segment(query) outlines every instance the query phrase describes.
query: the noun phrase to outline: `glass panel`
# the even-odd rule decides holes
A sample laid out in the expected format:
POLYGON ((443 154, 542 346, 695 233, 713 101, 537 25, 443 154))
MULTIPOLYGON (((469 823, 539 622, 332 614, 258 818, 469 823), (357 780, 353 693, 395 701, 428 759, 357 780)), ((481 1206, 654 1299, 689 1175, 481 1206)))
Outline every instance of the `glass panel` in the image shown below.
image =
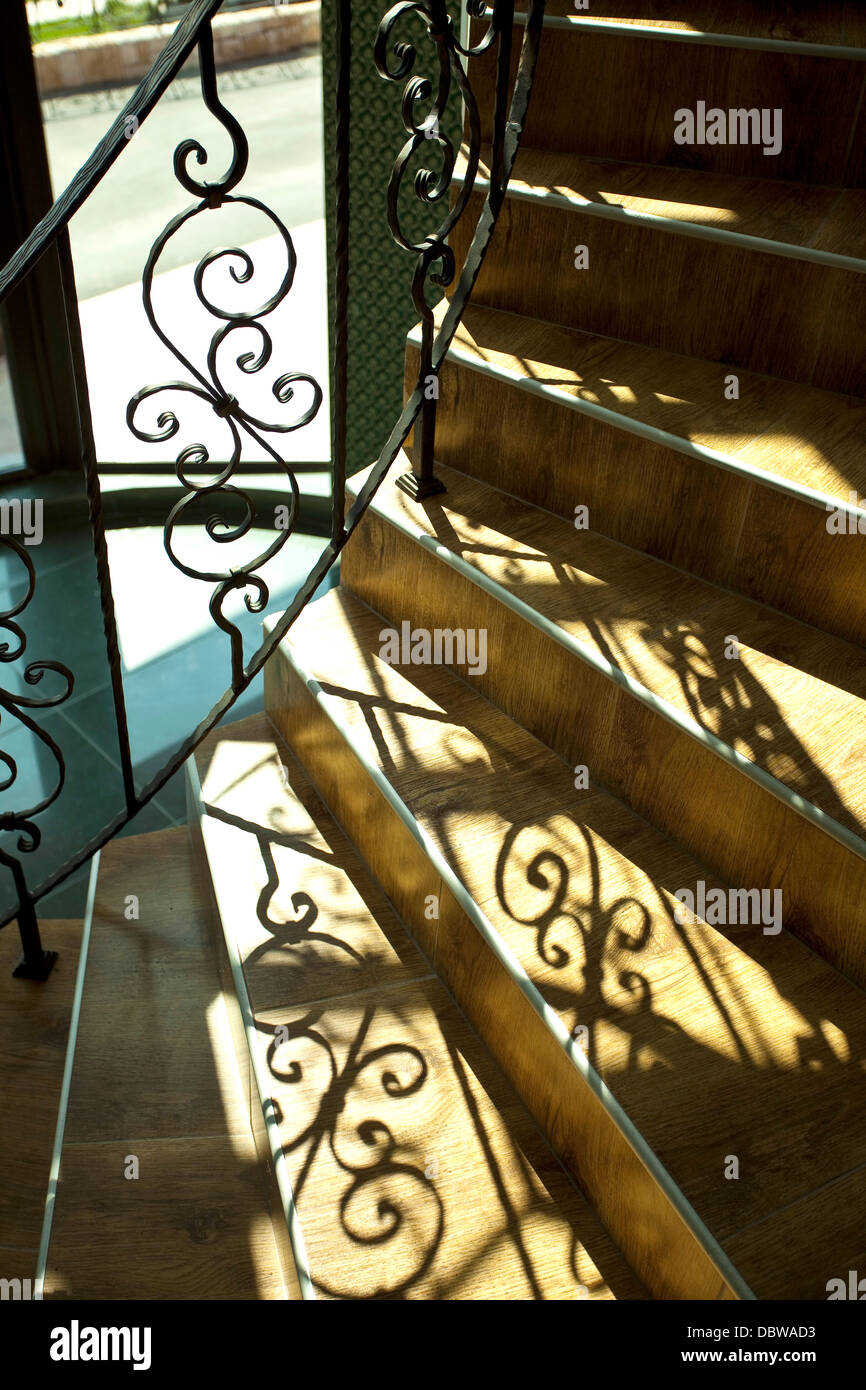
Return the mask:
MULTIPOLYGON (((283 426, 302 415, 322 391, 318 408, 308 426, 290 431, 259 429, 262 443, 244 435, 243 458, 232 481, 250 493, 256 510, 248 530, 232 545, 218 543, 205 524, 217 512, 233 527, 245 520, 237 496, 211 494, 183 515, 172 539, 174 554, 193 574, 183 574, 165 553, 164 523, 186 489, 172 468, 179 450, 200 441, 210 450, 209 474, 232 457, 232 421, 189 393, 144 401, 142 426, 157 433, 162 409, 177 411, 178 435, 154 444, 135 437, 127 427, 127 403, 143 387, 195 377, 153 333, 142 307, 141 274, 152 245, 166 224, 198 201, 175 178, 172 156, 181 140, 198 140, 210 157, 205 166, 188 159, 190 178, 218 180, 232 160, 230 135, 203 103, 198 74, 186 71, 140 129, 131 130, 129 146, 70 226, 97 454, 103 473, 104 511, 135 781, 142 788, 194 729, 232 680, 231 644, 208 610, 215 583, 201 574, 247 568, 257 555, 274 548, 292 501, 291 483, 269 454, 316 469, 297 474, 303 493, 327 500, 330 456, 326 260, 323 202, 321 66, 318 49, 306 49, 219 70, 219 98, 242 125, 249 143, 249 166, 233 195, 257 200, 204 211, 167 242, 154 279, 153 308, 167 334, 207 379, 209 342, 224 320, 213 318, 195 292, 195 266, 216 247, 241 246, 254 271, 245 282, 242 256, 218 262, 206 272, 204 292, 228 311, 254 311, 275 296, 274 311, 258 315, 271 338, 270 354, 256 325, 236 330, 218 358, 221 389, 237 398, 248 417, 283 426), (292 286, 280 285, 293 255, 297 261, 292 286), (139 471, 159 460, 171 466, 161 473, 139 471)), ((2 504, 42 506, 42 535, 25 537, 19 522, 0 530, 0 604, 27 640, 19 658, 0 666, 0 684, 12 697, 0 715, 0 815, 31 812, 42 841, 33 851, 20 848, 21 826, 2 832, 3 850, 21 858, 34 889, 124 811, 122 762, 83 477, 56 472, 35 482, 3 484, 2 504), (47 668, 34 686, 24 679, 31 662, 61 662, 75 678, 71 691, 64 671, 47 668), (34 691, 49 702, 40 708, 15 707, 15 696, 34 691), (35 590, 17 617, 11 611, 28 595, 28 557, 36 570, 35 590)), ((135 88, 125 53, 104 41, 121 6, 97 6, 101 52, 117 64, 99 89, 85 88, 86 71, 64 66, 65 91, 58 91, 35 42, 60 11, 44 3, 29 13, 54 192, 66 186, 135 88)), ((296 531, 257 573, 268 585, 267 604, 250 612, 243 598, 262 599, 257 581, 227 594, 219 612, 242 634, 245 660, 261 644, 263 614, 283 612, 323 549, 325 538, 296 531)), ((175 778, 127 828, 132 834, 185 821, 181 784, 175 778)), ((79 916, 84 900, 84 872, 42 901, 39 916, 79 916)), ((18 445, 14 410, 5 407, 0 373, 0 421, 12 455, 18 445)), ((62 17, 84 22, 95 13, 89 0, 64 0, 62 17)), ((11 873, 0 873, 0 911, 14 908, 11 873)), ((260 679, 236 709, 239 716, 262 704, 260 679)), ((163 44, 180 9, 165 10, 163 44)), ((202 458, 187 473, 202 482, 202 458)), ((274 6, 280 24, 291 7, 274 6)))
MULTIPOLYGON (((176 391, 142 402, 135 422, 154 433, 162 410, 177 412, 177 435, 153 443, 136 437, 127 425, 127 404, 140 389, 166 381, 194 381, 193 374, 152 331, 142 304, 142 273, 151 247, 167 224, 199 201, 174 177, 173 154, 180 141, 197 140, 209 156, 206 165, 187 160, 192 179, 220 180, 233 157, 230 136, 204 104, 198 72, 188 67, 140 128, 130 130, 129 145, 70 225, 96 450, 109 520, 108 545, 136 785, 143 787, 223 693, 232 678, 230 639, 208 612, 215 583, 182 573, 166 555, 163 532, 167 516, 186 491, 173 470, 180 449, 201 442, 220 468, 233 454, 232 428, 202 399, 176 391)), ((272 547, 293 493, 285 471, 276 469, 266 443, 285 461, 308 466, 297 475, 303 493, 325 499, 329 491, 330 428, 321 70, 319 47, 291 50, 291 6, 276 6, 261 23, 279 26, 286 39, 269 58, 236 52, 232 64, 220 60, 219 20, 214 24, 219 99, 239 122, 249 145, 249 164, 232 196, 257 200, 264 208, 234 201, 195 216, 167 241, 154 269, 153 308, 161 329, 206 379, 208 345, 222 321, 209 313, 195 292, 195 268, 201 257, 218 247, 242 247, 255 269, 249 283, 237 283, 240 259, 218 262, 207 274, 204 289, 226 311, 250 312, 279 291, 289 259, 280 224, 289 231, 297 263, 291 290, 261 321, 272 339, 272 354, 260 372, 243 372, 236 359, 261 352, 264 339, 255 327, 236 331, 219 353, 219 379, 250 416, 281 425, 296 420, 316 398, 309 382, 295 382, 292 399, 275 397, 274 386, 286 372, 309 374, 323 391, 320 406, 308 425, 290 432, 258 430, 264 445, 242 430, 243 456, 232 481, 252 495, 257 512, 249 532, 233 546, 214 542, 204 525, 217 511, 233 526, 244 518, 241 502, 213 494, 184 514, 174 536, 173 551, 194 573, 226 572, 272 547)), ((136 73, 121 41, 103 45, 106 80, 97 91, 87 87, 82 67, 78 90, 49 91, 41 74, 44 126, 54 189, 64 188, 133 91, 136 73)), ((261 644, 263 614, 285 609, 324 547, 323 537, 295 533, 260 572, 270 591, 265 611, 249 612, 241 589, 229 594, 222 611, 242 632, 246 659, 261 644)), ((117 734, 102 702, 87 696, 68 715, 79 734, 118 760, 117 734)), ((185 820, 182 784, 177 778, 152 804, 153 825, 185 820)), ((238 717, 263 703, 260 679, 237 709, 238 717)), ((165 9, 164 43, 180 7, 165 9)), ((189 474, 201 483, 209 470, 191 467, 189 474)), ((112 16, 102 14, 103 39, 112 16)))
MULTIPOLYGON (((12 814, 30 822, 42 836, 34 851, 26 847, 31 832, 19 821, 1 835, 3 851, 21 861, 31 888, 35 888, 118 815, 124 804, 116 751, 110 679, 84 485, 78 475, 56 474, 36 480, 5 481, 2 491, 2 535, 0 539, 0 606, 3 616, 14 613, 0 629, 0 637, 14 657, 0 665, 3 705, 0 721, 0 783, 0 815, 12 814), (77 712, 85 705, 94 712, 93 737, 83 728, 77 712), (69 669, 72 685, 62 670, 39 668, 46 661, 69 669), (25 603, 29 589, 28 559, 36 578, 30 599, 25 603)), ((40 915, 78 915, 83 907, 83 890, 73 902, 68 896, 40 908, 40 915)), ((0 911, 8 913, 16 904, 11 871, 0 865, 0 911)))

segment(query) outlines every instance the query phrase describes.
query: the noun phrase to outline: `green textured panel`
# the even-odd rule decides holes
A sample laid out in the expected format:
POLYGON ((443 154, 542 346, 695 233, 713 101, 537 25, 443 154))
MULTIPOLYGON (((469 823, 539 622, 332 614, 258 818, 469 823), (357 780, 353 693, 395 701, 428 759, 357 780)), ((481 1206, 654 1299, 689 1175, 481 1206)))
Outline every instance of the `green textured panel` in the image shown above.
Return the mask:
MULTIPOLYGON (((417 318, 410 294, 415 257, 392 241, 386 210, 387 187, 394 161, 408 137, 401 118, 401 100, 404 83, 381 79, 375 67, 373 49, 378 25, 389 7, 387 1, 353 0, 351 83, 348 433, 347 473, 354 473, 377 458, 402 408, 403 366, 406 334, 417 318)), ((329 272, 329 322, 333 325, 336 90, 335 0, 322 0, 322 42, 326 201, 329 272)), ((447 210, 447 200, 425 208, 412 196, 412 173, 422 162, 419 154, 405 182, 408 192, 400 204, 406 230, 417 240, 436 228, 447 210)), ((414 43, 419 55, 413 75, 435 77, 438 71, 435 43, 426 38, 424 23, 414 16, 401 21, 395 34, 414 43)), ((457 145, 460 133, 462 101, 454 87, 440 129, 457 145)), ((437 144, 431 141, 429 166, 441 168, 437 144)), ((457 26, 460 5, 448 5, 457 26)))

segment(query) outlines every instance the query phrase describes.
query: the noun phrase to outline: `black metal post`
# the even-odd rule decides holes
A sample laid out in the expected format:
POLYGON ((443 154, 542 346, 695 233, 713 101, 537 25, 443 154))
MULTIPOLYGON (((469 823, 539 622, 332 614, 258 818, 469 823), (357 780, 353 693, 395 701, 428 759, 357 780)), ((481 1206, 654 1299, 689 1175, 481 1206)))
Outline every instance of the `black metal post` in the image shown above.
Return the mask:
POLYGON ((59 953, 43 949, 33 902, 26 884, 24 873, 19 863, 13 862, 8 865, 12 868, 19 900, 18 916, 17 920, 22 944, 22 955, 13 972, 14 977, 44 982, 50 975, 59 953))
POLYGON ((438 377, 432 371, 433 321, 432 312, 423 319, 419 377, 424 393, 422 406, 414 427, 413 440, 413 470, 398 477, 397 486, 415 500, 420 501, 446 491, 445 484, 434 475, 434 459, 436 416, 438 397, 438 377))

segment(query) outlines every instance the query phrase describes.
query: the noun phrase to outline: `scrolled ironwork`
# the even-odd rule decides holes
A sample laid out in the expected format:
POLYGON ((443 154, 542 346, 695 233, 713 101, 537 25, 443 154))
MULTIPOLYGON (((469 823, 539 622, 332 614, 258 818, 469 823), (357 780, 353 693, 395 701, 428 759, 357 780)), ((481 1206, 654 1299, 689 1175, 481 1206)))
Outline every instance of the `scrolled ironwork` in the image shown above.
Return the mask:
POLYGON ((244 679, 242 634, 225 613, 224 605, 231 594, 243 590, 248 612, 262 612, 270 592, 259 571, 280 552, 295 528, 300 506, 300 493, 295 473, 262 433, 289 433, 304 427, 316 416, 323 399, 322 388, 310 374, 300 371, 283 372, 271 385, 271 394, 281 407, 293 402, 300 384, 309 389, 310 401, 289 420, 268 420, 250 412, 226 385, 220 360, 232 335, 256 333, 257 347, 236 354, 233 365, 246 376, 262 372, 272 360, 273 340, 263 321, 288 298, 298 262, 291 235, 278 216, 257 198, 233 194, 248 165, 248 145, 241 126, 218 99, 210 29, 207 25, 200 38, 202 92, 205 103, 230 136, 233 154, 227 170, 221 179, 196 181, 188 171, 191 155, 202 166, 209 158, 200 142, 188 139, 178 144, 173 157, 174 174, 184 188, 200 196, 199 202, 173 218, 155 240, 147 259, 142 278, 144 312, 154 333, 194 379, 144 387, 134 394, 127 407, 127 425, 138 439, 151 443, 164 442, 180 434, 181 422, 175 409, 162 408, 152 428, 138 423, 139 409, 148 401, 169 391, 203 400, 228 432, 228 462, 214 465, 207 445, 200 441, 182 448, 176 458, 176 475, 186 491, 170 511, 164 527, 164 546, 173 565, 188 577, 216 584, 208 604, 213 621, 230 639, 233 690, 239 690, 244 679), (193 275, 196 299, 218 323, 207 350, 205 370, 201 370, 160 325, 153 303, 154 271, 168 243, 193 219, 229 204, 248 207, 265 217, 281 239, 286 265, 277 288, 250 309, 227 308, 211 286, 216 268, 225 268, 236 286, 248 285, 256 276, 252 254, 242 247, 216 248, 200 258, 193 275), (239 564, 204 569, 184 561, 174 548, 177 525, 191 520, 190 510, 205 498, 217 508, 204 523, 207 536, 217 545, 229 545, 246 537, 257 517, 251 495, 232 483, 243 454, 242 432, 258 444, 285 472, 290 491, 285 523, 259 553, 239 564), (241 506, 241 520, 231 520, 225 505, 241 506), (193 475, 211 468, 204 480, 193 475))
MULTIPOLYGON (((45 659, 27 662, 21 674, 27 687, 38 687, 48 671, 61 678, 62 688, 53 695, 30 696, 0 688, 0 724, 6 714, 22 726, 50 752, 56 765, 56 773, 50 789, 27 806, 0 811, 0 833, 16 835, 15 853, 0 844, 0 863, 12 873, 18 900, 18 915, 25 955, 16 972, 43 978, 44 962, 52 963, 53 955, 42 951, 30 893, 20 855, 34 853, 41 843, 42 830, 35 820, 59 798, 66 779, 66 764, 58 743, 37 722, 31 713, 57 707, 69 698, 74 687, 74 676, 67 666, 56 660, 45 659)), ((25 593, 19 601, 0 613, 0 633, 9 634, 15 641, 0 640, 0 664, 19 662, 26 652, 27 639, 21 625, 15 621, 29 605, 35 592, 36 576, 33 562, 24 547, 8 534, 0 539, 22 562, 27 574, 25 593)), ((5 750, 0 750, 0 761, 5 769, 5 777, 0 773, 0 793, 10 792, 18 778, 19 770, 15 758, 5 750)))
MULTIPOLYGON (((433 364, 434 313, 428 299, 428 288, 447 289, 456 276, 455 257, 446 239, 465 212, 474 188, 479 164, 481 133, 479 110, 463 61, 486 52, 507 33, 509 40, 502 45, 505 59, 510 55, 510 26, 513 20, 513 0, 494 0, 487 30, 479 43, 466 47, 459 42, 444 0, 400 0, 381 20, 373 50, 377 69, 383 80, 404 83, 400 113, 408 138, 394 161, 387 191, 387 221, 395 243, 417 257, 412 282, 412 300, 421 321, 419 387, 436 374, 433 364), (415 199, 428 207, 440 202, 452 188, 457 158, 455 145, 441 127, 454 89, 462 99, 468 131, 463 144, 465 164, 459 191, 436 228, 415 239, 406 231, 400 214, 401 195, 408 173, 420 148, 438 147, 442 166, 437 171, 425 163, 415 171, 412 187, 415 199), (412 16, 425 20, 426 37, 434 47, 430 57, 436 78, 414 73, 420 57, 415 43, 395 35, 398 24, 412 16)), ((442 483, 433 476, 433 459, 437 391, 425 391, 415 435, 415 465, 412 473, 402 476, 397 484, 417 500, 445 491, 442 483)), ((493 132, 494 164, 500 165, 505 134, 503 102, 498 99, 493 132)), ((482 0, 470 0, 468 11, 472 18, 482 18, 488 8, 482 0)))
MULTIPOLYGON (((52 753, 57 765, 56 783, 50 791, 26 809, 0 812, 0 831, 7 832, 21 831, 16 846, 21 853, 34 853, 41 841, 41 831, 32 820, 55 802, 65 783, 65 762, 60 748, 26 711, 45 710, 58 706, 68 699, 74 687, 74 675, 62 662, 47 659, 28 663, 23 671, 23 680, 30 687, 39 686, 46 672, 53 672, 61 677, 64 687, 54 696, 32 697, 0 689, 0 722, 3 712, 14 717, 52 753)), ((0 631, 11 634, 18 644, 13 649, 8 641, 0 641, 0 663, 10 663, 20 660, 26 649, 27 640, 21 626, 13 620, 29 605, 35 591, 36 577, 33 562, 23 546, 10 536, 0 536, 0 543, 10 548, 21 560, 27 570, 27 586, 23 599, 0 614, 0 631)), ((0 750, 0 758, 9 774, 0 784, 0 793, 9 790, 17 779, 18 771, 15 761, 7 752, 0 750)), ((0 849, 0 862, 10 866, 9 856, 0 849)))

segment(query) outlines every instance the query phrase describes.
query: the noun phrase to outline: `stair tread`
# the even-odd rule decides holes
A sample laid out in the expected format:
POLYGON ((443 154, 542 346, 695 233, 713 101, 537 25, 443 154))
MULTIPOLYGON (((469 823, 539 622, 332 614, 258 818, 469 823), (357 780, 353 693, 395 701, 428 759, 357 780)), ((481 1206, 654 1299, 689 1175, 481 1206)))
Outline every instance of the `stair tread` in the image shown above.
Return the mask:
MULTIPOLYGON (((555 193, 574 201, 577 207, 602 204, 689 225, 711 227, 797 247, 825 251, 860 259, 866 257, 866 230, 863 223, 866 195, 863 189, 841 189, 666 165, 633 163, 520 146, 509 183, 509 191, 555 193)), ((490 145, 480 148, 479 176, 489 177, 490 145)), ((458 160, 455 178, 462 181, 466 158, 465 146, 458 160)))
POLYGON ((573 1298, 580 1283, 590 1299, 646 1296, 609 1237, 542 1139, 523 1107, 409 936, 404 925, 263 715, 216 730, 197 752, 206 813, 202 830, 222 921, 238 945, 258 1029, 266 1040, 282 1024, 290 1033, 270 1054, 271 1084, 303 1236, 318 1296, 344 1298, 573 1298), (391 1241, 372 1241, 372 1234, 383 1234, 385 1218, 374 1214, 378 1199, 393 1199, 403 1218, 391 1241), (391 1161, 382 1126, 387 1126, 396 1147, 391 1161))
POLYGON ((213 961, 205 901, 198 888, 189 833, 185 826, 114 839, 102 849, 44 1292, 50 1299, 282 1299, 285 1295, 273 1234, 266 1221, 266 1192, 241 1091, 218 974, 213 961), (138 1179, 123 1180, 128 1154, 139 1158, 138 1179), (129 894, 137 896, 139 918, 125 916, 129 894))
MULTIPOLYGON (((594 3, 591 14, 580 13, 577 17, 600 23, 620 22, 643 27, 661 27, 718 34, 727 34, 830 45, 866 46, 866 20, 861 7, 852 0, 831 0, 827 3, 799 8, 790 3, 756 3, 752 0, 690 0, 686 5, 680 0, 655 0, 639 5, 633 0, 600 0, 601 14, 594 3)), ((544 12, 553 15, 576 15, 573 0, 548 0, 544 12)))
MULTIPOLYGON (((447 492, 418 505, 392 482, 411 465, 403 455, 373 501, 375 510, 394 524, 418 528, 546 618, 596 656, 611 663, 866 842, 866 672, 860 648, 590 530, 578 530, 563 519, 444 466, 436 465, 447 492), (724 656, 729 635, 740 641, 740 659, 724 656)), ((350 481, 350 492, 362 484, 364 472, 350 481)))
POLYGON ((429 964, 410 938, 386 895, 369 876, 359 872, 357 852, 325 814, 318 797, 286 753, 282 756, 286 772, 280 773, 281 742, 263 713, 216 729, 202 742, 195 754, 208 813, 207 842, 214 853, 223 844, 226 873, 211 875, 223 919, 228 920, 242 961, 252 1006, 256 1011, 314 1002, 431 974, 429 964), (280 778, 291 777, 291 794, 280 778), (328 918, 328 929, 316 924, 328 918))
MULTIPOLYGON (((799 486, 809 488, 840 504, 866 496, 866 402, 861 398, 763 376, 742 369, 566 327, 498 309, 469 304, 454 337, 451 353, 480 364, 487 364, 552 387, 678 437, 799 486), (741 395, 735 402, 724 399, 725 376, 736 369, 741 395)), ((437 323, 446 310, 437 308, 437 323)))
MULTIPOLYGON (((866 995, 786 932, 767 937, 755 926, 676 926, 671 896, 682 886, 721 884, 694 859, 603 791, 574 792, 571 771, 554 754, 444 667, 397 668, 380 659, 382 619, 345 590, 336 590, 301 614, 285 645, 321 685, 326 701, 372 763, 382 771, 569 1029, 584 1022, 590 1030, 590 1060, 716 1237, 722 1240, 772 1212, 780 1259, 784 1257, 785 1208, 855 1168, 866 1185, 866 1134, 862 1075, 866 1030, 866 995), (741 1181, 722 1179, 724 1156, 733 1153, 741 1159, 741 1181)), ((828 1252, 813 1252, 818 1265, 828 1252)))
POLYGON ((10 1278, 34 1278, 48 1183, 82 929, 80 919, 41 919, 39 924, 44 948, 59 950, 58 959, 47 981, 39 983, 12 977, 21 953, 21 939, 13 921, 0 934, 0 1247, 4 1252, 4 1274, 10 1278))

